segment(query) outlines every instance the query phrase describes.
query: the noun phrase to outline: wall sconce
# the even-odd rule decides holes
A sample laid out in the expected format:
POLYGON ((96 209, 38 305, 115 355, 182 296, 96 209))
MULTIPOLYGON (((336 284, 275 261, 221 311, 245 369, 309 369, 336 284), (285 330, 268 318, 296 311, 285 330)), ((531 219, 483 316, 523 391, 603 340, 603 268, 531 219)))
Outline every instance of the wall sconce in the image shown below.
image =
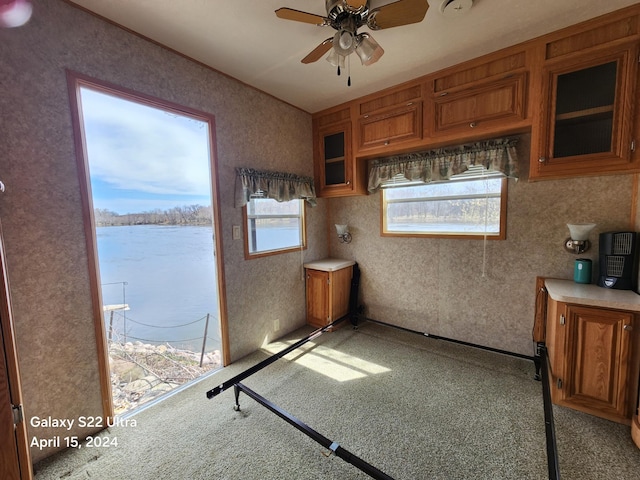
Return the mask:
POLYGON ((345 225, 340 225, 336 224, 335 227, 336 227, 337 235, 341 243, 350 243, 352 239, 352 237, 348 230, 348 225, 344 224, 345 225))
POLYGON ((582 254, 590 248, 590 243, 588 239, 590 233, 597 224, 589 223, 591 224, 566 224, 570 232, 570 237, 565 242, 565 249, 570 252, 576 254, 582 254))

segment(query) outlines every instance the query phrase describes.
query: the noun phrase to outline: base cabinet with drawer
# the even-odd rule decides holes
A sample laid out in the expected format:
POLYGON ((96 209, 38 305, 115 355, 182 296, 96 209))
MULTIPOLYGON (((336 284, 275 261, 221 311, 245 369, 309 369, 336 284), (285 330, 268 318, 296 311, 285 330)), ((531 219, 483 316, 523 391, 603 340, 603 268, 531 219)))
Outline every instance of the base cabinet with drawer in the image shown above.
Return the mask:
POLYGON ((348 314, 350 290, 354 261, 335 259, 325 259, 304 265, 306 274, 306 289, 307 323, 313 326, 321 328, 348 314))
POLYGON ((546 285, 549 291, 546 324, 546 340, 551 370, 550 389, 553 403, 571 408, 621 423, 630 424, 637 404, 638 374, 637 310, 625 310, 629 305, 617 308, 615 302, 606 301, 606 306, 602 306, 588 298, 565 298, 562 294, 558 295, 554 288, 568 288, 570 292, 604 294, 638 295, 630 291, 613 291, 593 285, 577 285, 572 281, 547 280, 546 285))

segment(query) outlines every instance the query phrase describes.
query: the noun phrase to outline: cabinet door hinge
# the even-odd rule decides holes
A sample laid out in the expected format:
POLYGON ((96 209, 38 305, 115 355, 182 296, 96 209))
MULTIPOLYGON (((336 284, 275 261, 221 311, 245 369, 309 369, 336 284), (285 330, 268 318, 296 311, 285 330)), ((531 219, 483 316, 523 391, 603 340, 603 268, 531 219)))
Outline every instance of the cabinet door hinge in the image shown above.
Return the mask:
POLYGON ((560 325, 565 325, 566 321, 565 316, 563 313, 560 317, 560 325))
POLYGON ((562 379, 559 378, 557 381, 557 387, 558 389, 562 389, 562 379))
POLYGON ((17 405, 11 405, 13 416, 14 425, 18 425, 20 423, 24 420, 23 410, 23 406, 21 404, 16 406, 17 405))

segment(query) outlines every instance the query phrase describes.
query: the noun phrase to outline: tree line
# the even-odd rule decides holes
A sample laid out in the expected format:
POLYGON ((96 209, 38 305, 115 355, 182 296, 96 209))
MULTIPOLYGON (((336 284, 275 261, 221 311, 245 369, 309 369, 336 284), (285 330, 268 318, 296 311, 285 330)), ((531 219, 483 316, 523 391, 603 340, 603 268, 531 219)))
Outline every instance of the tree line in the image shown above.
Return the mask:
POLYGON ((98 208, 94 209, 94 217, 96 226, 113 226, 136 225, 212 225, 212 211, 210 206, 192 205, 186 205, 184 206, 177 206, 167 210, 155 209, 151 211, 136 213, 119 214, 110 210, 98 208))

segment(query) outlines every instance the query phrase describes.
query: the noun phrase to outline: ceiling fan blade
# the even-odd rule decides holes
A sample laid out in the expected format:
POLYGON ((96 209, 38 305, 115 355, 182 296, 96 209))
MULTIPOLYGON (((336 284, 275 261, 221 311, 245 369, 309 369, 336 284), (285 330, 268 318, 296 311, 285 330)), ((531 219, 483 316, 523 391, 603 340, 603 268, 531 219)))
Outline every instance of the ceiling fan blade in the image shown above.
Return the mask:
POLYGON ((318 60, 331 49, 332 45, 333 37, 329 37, 331 38, 326 39, 305 57, 301 61, 302 63, 307 64, 312 63, 318 60))
POLYGON ((368 27, 373 30, 377 30, 421 22, 424 18, 429 7, 427 0, 398 0, 398 1, 385 5, 373 10, 368 17, 367 22, 368 27))
POLYGON ((301 11, 289 8, 283 7, 275 11, 277 17, 279 18, 317 25, 327 25, 327 19, 322 16, 301 11))

